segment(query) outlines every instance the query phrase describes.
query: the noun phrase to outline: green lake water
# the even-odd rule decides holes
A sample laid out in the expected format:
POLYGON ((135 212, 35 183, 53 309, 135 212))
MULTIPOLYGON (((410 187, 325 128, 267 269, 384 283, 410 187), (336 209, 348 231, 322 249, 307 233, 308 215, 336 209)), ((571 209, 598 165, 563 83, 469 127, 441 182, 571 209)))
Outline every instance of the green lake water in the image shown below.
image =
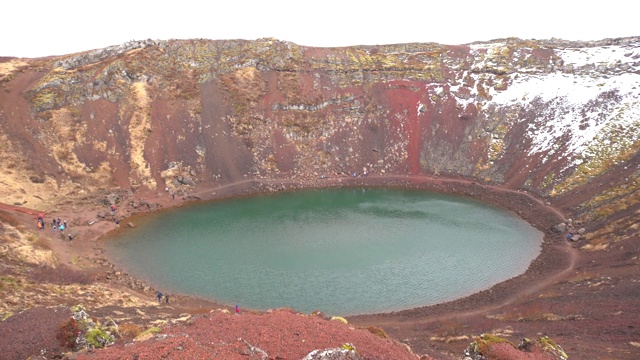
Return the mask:
POLYGON ((154 214, 139 220, 135 228, 125 229, 106 243, 108 254, 114 262, 138 278, 145 279, 164 292, 193 294, 231 305, 257 309, 288 307, 308 313, 316 309, 334 316, 393 311, 444 302, 469 295, 524 272, 541 250, 542 233, 511 213, 469 199, 426 192, 391 189, 330 189, 274 194, 198 204, 154 214))

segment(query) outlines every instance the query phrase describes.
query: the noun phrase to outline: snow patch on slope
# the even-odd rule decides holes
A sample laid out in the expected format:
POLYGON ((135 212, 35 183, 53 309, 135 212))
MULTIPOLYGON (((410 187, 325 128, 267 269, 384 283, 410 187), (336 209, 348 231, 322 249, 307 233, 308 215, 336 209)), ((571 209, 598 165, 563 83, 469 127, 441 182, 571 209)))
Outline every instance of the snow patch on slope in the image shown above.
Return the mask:
MULTIPOLYGON (((582 48, 567 49, 555 51, 563 60, 565 64, 570 64, 577 67, 586 66, 590 64, 599 65, 603 65, 621 63, 628 63, 633 62, 640 57, 640 49, 635 48, 628 46, 602 46, 604 47, 582 48)), ((634 67, 637 71, 639 63, 637 63, 634 67)))
POLYGON ((503 91, 492 91, 492 103, 499 106, 514 106, 529 110, 533 104, 540 104, 538 118, 530 124, 528 137, 532 140, 529 155, 553 149, 562 136, 565 155, 570 158, 574 158, 583 152, 597 137, 608 138, 601 133, 613 122, 622 126, 636 126, 640 120, 640 75, 637 70, 640 69, 640 50, 632 48, 609 46, 605 47, 557 50, 565 65, 575 67, 588 67, 587 71, 578 71, 574 74, 558 71, 547 74, 511 74, 509 88, 503 91), (616 71, 621 68, 637 72, 616 71))

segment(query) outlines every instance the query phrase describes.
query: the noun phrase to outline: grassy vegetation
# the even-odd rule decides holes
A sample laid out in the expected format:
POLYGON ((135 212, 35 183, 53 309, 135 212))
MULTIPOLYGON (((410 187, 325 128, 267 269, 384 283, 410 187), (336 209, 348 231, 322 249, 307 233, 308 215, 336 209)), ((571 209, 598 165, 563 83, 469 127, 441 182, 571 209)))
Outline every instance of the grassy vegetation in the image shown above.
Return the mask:
POLYGON ((162 329, 158 327, 152 327, 148 329, 138 334, 140 335, 136 336, 137 339, 146 338, 146 337, 154 334, 159 333, 163 330, 162 329))
POLYGON ((437 327, 436 333, 441 337, 450 337, 462 335, 464 327, 463 323, 455 319, 449 319, 440 323, 438 329, 437 327))
MULTIPOLYGON (((571 176, 567 177, 564 181, 556 185, 551 195, 558 195, 582 185, 590 181, 594 178, 604 173, 614 166, 628 162, 640 149, 640 121, 633 122, 630 124, 621 125, 622 121, 613 121, 602 129, 591 144, 582 154, 582 161, 571 176)), ((620 110, 620 113, 615 117, 621 117, 625 116, 624 110, 620 110)))
POLYGON ((544 351, 550 351, 557 354, 562 358, 560 359, 568 359, 567 355, 562 348, 551 339, 547 336, 544 336, 540 338, 540 342, 542 346, 544 351))
POLYGON ((93 283, 93 278, 85 272, 74 270, 64 265, 61 265, 55 268, 44 266, 34 267, 31 272, 31 277, 34 283, 48 283, 62 285, 74 284, 87 285, 93 283))
POLYGON ((140 335, 143 331, 141 327, 136 324, 132 323, 123 323, 125 324, 120 324, 118 328, 118 333, 120 337, 126 340, 131 340, 135 338, 140 335))
POLYGON ((85 334, 87 343, 94 348, 100 348, 113 341, 112 335, 103 329, 99 328, 94 328, 90 330, 85 334))
POLYGON ((0 275, 0 293, 1 293, 7 290, 12 289, 18 288, 19 286, 18 282, 16 278, 10 275, 0 275))
POLYGON ((513 343, 506 339, 497 336, 492 334, 483 334, 478 337, 476 337, 474 342, 470 346, 474 347, 474 352, 479 354, 488 355, 490 349, 490 345, 494 344, 503 343, 510 344, 513 348, 517 348, 513 343))
POLYGON ((640 217, 640 209, 633 214, 633 215, 609 222, 586 236, 588 244, 582 247, 584 250, 603 250, 607 248, 608 244, 625 240, 637 237, 640 233, 640 227, 638 224, 636 219, 640 217))
POLYGON ((383 329, 379 327, 375 326, 368 326, 366 329, 366 330, 375 335, 381 338, 387 338, 389 337, 383 329))
POLYGON ((590 209, 590 213, 592 217, 605 217, 617 212, 623 211, 633 207, 640 203, 640 171, 637 171, 628 181, 623 184, 605 189, 598 195, 594 197, 580 207, 584 209, 590 209))
POLYGON ((47 239, 46 237, 41 236, 38 234, 31 232, 30 231, 27 235, 27 240, 36 248, 44 250, 50 250, 52 249, 51 245, 47 239))

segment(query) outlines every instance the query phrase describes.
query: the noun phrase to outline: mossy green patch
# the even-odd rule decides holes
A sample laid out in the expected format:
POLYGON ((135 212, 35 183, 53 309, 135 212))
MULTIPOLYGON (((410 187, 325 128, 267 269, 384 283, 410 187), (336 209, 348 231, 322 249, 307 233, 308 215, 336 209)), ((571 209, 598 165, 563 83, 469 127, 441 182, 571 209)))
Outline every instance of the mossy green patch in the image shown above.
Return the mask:
POLYGON ((112 336, 107 332, 99 328, 95 328, 90 330, 85 334, 86 340, 88 344, 95 348, 100 348, 104 346, 109 343, 113 342, 112 336))
POLYGON ((485 355, 488 355, 490 347, 490 345, 500 343, 506 343, 510 345, 515 348, 517 347, 508 340, 497 336, 492 334, 485 333, 475 338, 475 341, 469 346, 474 349, 474 353, 485 355))

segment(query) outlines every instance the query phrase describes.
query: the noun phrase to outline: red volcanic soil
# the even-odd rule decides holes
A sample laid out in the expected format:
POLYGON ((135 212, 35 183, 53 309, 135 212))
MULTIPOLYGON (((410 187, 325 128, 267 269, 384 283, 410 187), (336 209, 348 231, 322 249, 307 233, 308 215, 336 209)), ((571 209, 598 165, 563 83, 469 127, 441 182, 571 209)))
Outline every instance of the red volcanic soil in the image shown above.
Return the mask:
MULTIPOLYGON (((191 314, 189 321, 164 326, 162 332, 150 340, 132 343, 130 339, 121 339, 113 346, 82 355, 77 358, 206 358, 245 359, 260 356, 257 347, 274 359, 300 359, 311 350, 338 347, 347 342, 354 344, 362 356, 369 359, 414 359, 399 342, 409 345, 413 353, 436 359, 460 359, 473 337, 485 333, 501 333, 516 344, 523 337, 535 339, 546 334, 562 346, 571 359, 635 359, 638 352, 640 313, 638 239, 612 245, 605 251, 579 251, 580 243, 567 242, 562 234, 551 230, 553 226, 565 220, 561 212, 532 195, 519 191, 480 185, 468 180, 418 176, 387 176, 351 177, 317 179, 305 184, 278 180, 246 180, 200 191, 189 198, 209 199, 263 191, 265 185, 287 188, 337 186, 395 186, 459 194, 501 206, 516 213, 544 232, 544 242, 541 254, 531 265, 526 273, 466 298, 438 305, 390 313, 348 317, 349 325, 309 315, 305 316, 284 309, 270 313, 245 311, 239 316, 225 314, 214 309, 227 307, 180 294, 172 295, 172 304, 142 309, 148 315, 164 313, 176 318, 191 314), (364 329, 371 326, 382 328, 393 340, 379 338, 364 329)), ((34 327, 58 321, 56 317, 38 312, 37 316, 29 316, 31 311, 0 324, 0 353, 38 354, 44 343, 52 343, 53 333, 46 339, 30 340, 24 334, 34 327)), ((77 226, 78 237, 92 239, 74 242, 73 247, 61 242, 51 242, 63 261, 78 255, 95 256, 100 253, 99 237, 116 226, 112 223, 103 221, 91 226, 77 226)), ((179 206, 185 199, 174 199, 163 193, 140 193, 137 197, 164 207, 179 206)), ((547 353, 524 353, 517 351, 502 358, 547 359, 547 353)), ((89 310, 96 317, 108 316, 118 307, 107 306, 89 310)), ((73 210, 74 216, 95 219, 95 211, 87 207, 73 210)), ((13 217, 27 224, 32 222, 32 216, 23 212, 11 212, 13 217)), ((151 290, 137 295, 152 300, 155 292, 151 290)), ((70 215, 72 208, 61 209, 61 216, 70 215)), ((132 214, 135 210, 124 207, 118 210, 132 214)), ((98 281, 110 283, 108 279, 98 276, 98 281)), ((504 353, 510 354, 511 350, 501 345, 504 353)))
POLYGON ((263 353, 267 353, 269 359, 301 359, 313 350, 320 349, 341 348, 347 338, 361 357, 369 359, 417 359, 406 347, 394 340, 381 338, 364 329, 358 329, 336 320, 328 321, 318 316, 306 316, 286 310, 278 310, 268 314, 252 313, 243 313, 239 315, 217 311, 198 316, 187 325, 167 326, 163 329, 162 337, 140 343, 133 348, 122 344, 79 357, 76 359, 123 359, 133 357, 140 359, 174 358, 179 359, 208 359, 212 358, 229 359, 261 359, 263 353))

